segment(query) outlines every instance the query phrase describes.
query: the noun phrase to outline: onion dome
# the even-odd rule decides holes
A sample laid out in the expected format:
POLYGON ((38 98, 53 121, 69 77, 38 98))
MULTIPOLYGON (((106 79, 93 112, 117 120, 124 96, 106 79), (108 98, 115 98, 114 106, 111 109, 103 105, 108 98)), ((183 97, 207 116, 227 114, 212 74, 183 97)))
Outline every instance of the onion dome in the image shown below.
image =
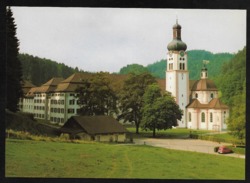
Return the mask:
POLYGON ((183 42, 182 41, 177 39, 173 39, 168 45, 167 47, 169 51, 181 51, 181 50, 185 51, 187 49, 187 45, 183 42))
POLYGON ((169 43, 167 47, 169 51, 181 51, 181 50, 185 51, 187 49, 187 45, 181 40, 181 27, 178 23, 178 21, 176 21, 176 23, 173 27, 173 40, 169 43))

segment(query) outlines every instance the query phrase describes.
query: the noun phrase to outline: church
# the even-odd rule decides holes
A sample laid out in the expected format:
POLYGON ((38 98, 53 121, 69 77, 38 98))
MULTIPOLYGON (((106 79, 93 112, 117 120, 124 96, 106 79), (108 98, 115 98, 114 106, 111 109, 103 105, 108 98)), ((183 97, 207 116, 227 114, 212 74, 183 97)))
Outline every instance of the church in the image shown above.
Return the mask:
POLYGON ((200 72, 200 80, 195 81, 189 80, 188 61, 188 56, 186 51, 187 47, 186 43, 183 42, 181 38, 181 31, 182 27, 178 23, 178 19, 173 27, 173 40, 169 43, 167 47, 168 51, 167 56, 166 81, 166 91, 170 91, 176 102, 183 111, 182 119, 178 123, 178 127, 181 128, 197 129, 212 130, 221 131, 227 129, 226 119, 228 118, 229 114, 229 107, 222 103, 218 97, 218 90, 214 82, 208 79, 208 70, 206 67, 205 62, 203 67, 200 72))
MULTIPOLYGON (((167 46, 168 51, 167 58, 166 79, 156 79, 162 91, 170 91, 176 102, 183 111, 182 119, 178 123, 178 128, 198 129, 222 131, 227 129, 226 120, 229 115, 229 107, 222 103, 218 97, 218 90, 213 81, 208 79, 208 70, 205 65, 201 69, 201 71, 200 80, 189 80, 188 61, 188 56, 186 51, 187 46, 181 39, 181 27, 177 21, 173 28, 173 39, 167 46)), ((24 97, 20 98, 19 105, 20 111, 33 114, 35 118, 50 121, 50 123, 57 124, 62 126, 67 120, 73 116, 77 116, 80 108, 77 97, 76 89, 83 84, 83 79, 91 78, 93 74, 87 73, 76 73, 66 78, 52 78, 48 81, 40 86, 37 87, 26 81, 23 87, 24 97)), ((110 74, 109 76, 112 81, 111 85, 121 85, 128 76, 116 74, 110 74)))

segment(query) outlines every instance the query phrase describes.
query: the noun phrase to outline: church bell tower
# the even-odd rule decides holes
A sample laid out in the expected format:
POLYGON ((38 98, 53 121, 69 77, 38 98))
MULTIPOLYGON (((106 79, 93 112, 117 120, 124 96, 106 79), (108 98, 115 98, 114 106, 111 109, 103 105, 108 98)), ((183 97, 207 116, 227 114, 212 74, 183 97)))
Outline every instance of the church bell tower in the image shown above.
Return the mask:
POLYGON ((178 23, 178 20, 176 20, 176 24, 173 27, 173 40, 169 43, 167 47, 168 51, 167 56, 166 80, 166 90, 172 93, 172 95, 175 99, 176 102, 179 106, 182 111, 183 109, 183 114, 182 118, 178 123, 178 127, 182 128, 186 128, 187 127, 187 123, 186 106, 188 105, 189 101, 189 75, 187 62, 188 60, 186 51, 187 47, 187 46, 181 39, 181 27, 178 23))

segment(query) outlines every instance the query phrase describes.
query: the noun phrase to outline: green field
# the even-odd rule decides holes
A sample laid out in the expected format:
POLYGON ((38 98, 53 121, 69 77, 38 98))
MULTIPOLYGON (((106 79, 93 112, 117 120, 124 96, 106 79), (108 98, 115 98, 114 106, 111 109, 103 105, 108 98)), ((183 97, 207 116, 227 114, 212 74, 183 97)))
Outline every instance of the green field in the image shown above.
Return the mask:
MULTIPOLYGON (((212 131, 204 130, 194 130, 190 131, 190 129, 184 129, 178 128, 176 129, 158 130, 156 130, 156 138, 185 138, 189 137, 190 133, 192 132, 194 134, 204 134, 212 131)), ((152 134, 153 132, 149 130, 146 131, 139 128, 139 134, 135 134, 136 130, 136 128, 134 127, 126 127, 132 134, 133 132, 133 137, 136 138, 145 138, 152 137, 152 134)))
POLYGON ((229 157, 200 153, 171 150, 143 145, 106 144, 98 143, 88 143, 80 144, 57 142, 49 142, 25 140, 6 139, 6 177, 46 177, 79 178, 117 178, 170 179, 237 179, 241 180, 245 178, 245 159, 229 157))

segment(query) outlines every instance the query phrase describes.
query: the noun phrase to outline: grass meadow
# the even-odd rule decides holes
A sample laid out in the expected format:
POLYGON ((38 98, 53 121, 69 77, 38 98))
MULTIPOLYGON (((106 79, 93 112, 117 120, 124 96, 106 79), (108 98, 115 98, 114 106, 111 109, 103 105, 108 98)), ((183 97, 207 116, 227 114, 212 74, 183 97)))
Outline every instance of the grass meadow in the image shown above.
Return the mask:
POLYGON ((166 149, 143 145, 119 144, 93 143, 94 142, 81 144, 71 143, 27 140, 11 139, 6 139, 6 161, 5 165, 6 177, 38 177, 61 178, 120 178, 165 179, 220 179, 241 180, 245 178, 245 159, 229 157, 207 154, 166 149))
MULTIPOLYGON (((189 137, 190 133, 196 134, 198 135, 208 133, 212 131, 204 130, 194 130, 190 131, 190 129, 184 129, 178 128, 180 129, 176 129, 172 128, 174 129, 160 130, 156 130, 156 138, 185 138, 189 137)), ((145 138, 152 137, 152 134, 153 132, 149 130, 141 130, 143 129, 139 128, 139 134, 135 134, 136 130, 136 128, 134 127, 125 127, 127 128, 129 132, 133 133, 133 137, 136 138, 145 138)))

